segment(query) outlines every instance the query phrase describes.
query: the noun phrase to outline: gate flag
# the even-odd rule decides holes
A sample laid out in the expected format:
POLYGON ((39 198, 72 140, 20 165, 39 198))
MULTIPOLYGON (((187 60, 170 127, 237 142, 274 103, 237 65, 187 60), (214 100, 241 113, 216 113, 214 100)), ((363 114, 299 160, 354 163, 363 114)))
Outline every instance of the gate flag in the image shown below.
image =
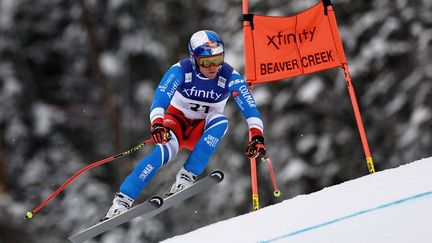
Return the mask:
POLYGON ((341 67, 346 61, 345 56, 336 23, 333 15, 333 11, 328 11, 321 0, 318 4, 300 13, 293 16, 281 17, 254 15, 244 15, 249 17, 250 28, 244 28, 245 62, 246 60, 246 79, 252 84, 274 81, 288 78, 303 74, 308 74, 336 67, 341 67))
MULTIPOLYGON (((270 82, 337 67, 341 67, 343 71, 363 148, 369 173, 375 173, 374 164, 370 150, 349 70, 332 5, 332 0, 322 0, 310 8, 293 16, 284 17, 262 16, 249 13, 248 0, 242 0, 243 10, 243 22, 245 69, 245 78, 251 88, 254 84, 270 82)), ((259 210, 256 159, 250 159, 251 173, 253 210, 259 210)))

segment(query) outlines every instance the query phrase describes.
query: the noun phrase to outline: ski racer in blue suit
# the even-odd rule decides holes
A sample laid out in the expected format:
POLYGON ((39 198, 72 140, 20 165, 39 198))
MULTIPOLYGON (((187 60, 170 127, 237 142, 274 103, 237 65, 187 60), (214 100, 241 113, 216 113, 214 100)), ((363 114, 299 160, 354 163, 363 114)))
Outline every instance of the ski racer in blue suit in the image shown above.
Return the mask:
POLYGON ((209 30, 203 30, 192 34, 189 45, 189 57, 181 60, 170 68, 165 74, 157 87, 155 97, 150 110, 151 134, 156 146, 152 152, 142 160, 120 186, 120 192, 116 193, 113 204, 107 213, 104 219, 110 218, 128 210, 134 201, 160 168, 176 155, 180 149, 184 148, 192 152, 176 176, 176 180, 167 194, 173 194, 193 184, 198 175, 202 173, 211 157, 216 150, 228 128, 228 120, 222 113, 229 97, 233 97, 239 109, 246 120, 249 128, 250 140, 245 154, 250 158, 258 158, 265 155, 263 124, 259 111, 247 84, 241 75, 224 61, 224 43, 218 34, 209 30))

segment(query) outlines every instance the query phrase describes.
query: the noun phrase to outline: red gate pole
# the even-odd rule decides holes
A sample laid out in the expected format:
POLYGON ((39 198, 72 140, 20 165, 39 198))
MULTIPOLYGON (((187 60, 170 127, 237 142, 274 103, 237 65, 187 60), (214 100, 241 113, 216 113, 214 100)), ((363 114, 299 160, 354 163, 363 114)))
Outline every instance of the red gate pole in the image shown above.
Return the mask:
POLYGON ((374 165, 369 146, 361 116, 354 90, 347 63, 344 63, 342 67, 345 75, 346 82, 350 97, 355 116, 357 123, 358 128, 362 143, 364 152, 366 159, 367 167, 370 174, 374 173, 375 171, 374 165))
POLYGON ((355 117, 357 124, 362 143, 367 165, 368 170, 371 174, 375 172, 374 164, 369 147, 363 123, 357 101, 348 66, 342 43, 338 29, 336 19, 333 8, 330 1, 323 1, 327 9, 328 18, 331 29, 333 36, 333 40, 336 46, 339 56, 342 61, 342 66, 345 77, 348 90, 354 112, 355 117))
MULTIPOLYGON (((258 192, 257 171, 257 163, 256 159, 250 159, 251 176, 252 194, 252 207, 253 211, 255 211, 259 209, 259 196, 258 192)), ((246 80, 249 85, 250 90, 251 88, 251 78, 248 74, 248 70, 254 68, 252 67, 248 67, 247 62, 248 58, 246 58, 247 53, 245 48, 244 54, 245 56, 245 66, 246 80)), ((244 32, 249 34, 250 36, 251 30, 250 21, 243 21, 243 30, 244 32)), ((243 0, 242 2, 243 16, 249 14, 248 5, 248 0, 243 0)), ((251 134, 249 134, 249 139, 251 138, 251 134)), ((244 35, 245 40, 246 42, 246 35, 244 35)))

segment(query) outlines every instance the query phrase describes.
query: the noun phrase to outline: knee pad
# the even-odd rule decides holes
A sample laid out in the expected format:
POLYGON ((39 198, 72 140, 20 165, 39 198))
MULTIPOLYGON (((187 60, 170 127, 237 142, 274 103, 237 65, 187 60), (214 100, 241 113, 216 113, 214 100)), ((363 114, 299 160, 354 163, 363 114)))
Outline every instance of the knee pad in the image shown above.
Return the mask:
POLYGON ((170 131, 171 139, 164 145, 160 145, 162 153, 162 165, 166 164, 166 163, 178 153, 179 149, 179 142, 176 136, 173 131, 170 131))
POLYGON ((217 127, 219 129, 223 131, 223 133, 221 137, 225 135, 225 134, 228 129, 228 120, 222 113, 214 112, 207 116, 205 125, 204 132, 208 131, 213 128, 217 127))

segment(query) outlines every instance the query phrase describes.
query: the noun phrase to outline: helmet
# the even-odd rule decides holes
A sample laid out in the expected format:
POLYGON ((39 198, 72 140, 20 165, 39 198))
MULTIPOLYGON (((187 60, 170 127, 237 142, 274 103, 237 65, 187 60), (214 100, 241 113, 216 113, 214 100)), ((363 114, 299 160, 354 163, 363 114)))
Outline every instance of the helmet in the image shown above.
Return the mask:
POLYGON ((189 55, 193 61, 197 62, 200 57, 219 56, 223 57, 224 51, 224 44, 220 36, 216 32, 209 30, 202 30, 193 34, 190 40, 189 45, 189 55))

